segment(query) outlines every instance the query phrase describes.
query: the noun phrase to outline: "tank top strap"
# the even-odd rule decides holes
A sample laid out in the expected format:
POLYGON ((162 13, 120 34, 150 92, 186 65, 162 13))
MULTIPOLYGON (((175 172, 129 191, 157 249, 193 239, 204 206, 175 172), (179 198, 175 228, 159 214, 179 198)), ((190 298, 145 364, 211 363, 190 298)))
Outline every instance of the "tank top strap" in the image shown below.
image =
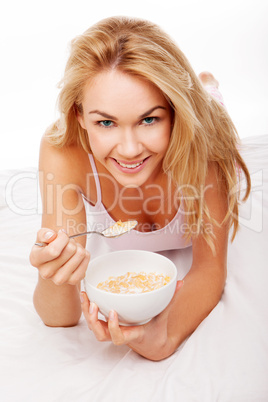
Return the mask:
POLYGON ((89 154, 89 159, 91 166, 95 182, 97 194, 97 204, 100 204, 102 199, 101 188, 98 173, 96 167, 96 166, 93 155, 91 154, 89 154))

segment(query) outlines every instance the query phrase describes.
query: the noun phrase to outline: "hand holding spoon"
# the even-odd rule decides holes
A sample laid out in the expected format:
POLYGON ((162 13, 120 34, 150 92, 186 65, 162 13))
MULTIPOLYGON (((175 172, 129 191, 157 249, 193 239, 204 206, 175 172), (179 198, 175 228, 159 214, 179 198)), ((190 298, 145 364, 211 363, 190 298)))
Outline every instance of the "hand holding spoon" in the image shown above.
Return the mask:
MULTIPOLYGON (((122 222, 122 220, 118 221, 113 225, 107 228, 100 232, 98 231, 90 231, 84 232, 69 236, 70 239, 81 236, 84 236, 90 234, 97 234, 103 236, 107 238, 115 238, 122 235, 127 233, 133 229, 135 228, 138 223, 136 220, 122 222)), ((35 245, 42 247, 47 245, 47 243, 35 243, 35 245)))

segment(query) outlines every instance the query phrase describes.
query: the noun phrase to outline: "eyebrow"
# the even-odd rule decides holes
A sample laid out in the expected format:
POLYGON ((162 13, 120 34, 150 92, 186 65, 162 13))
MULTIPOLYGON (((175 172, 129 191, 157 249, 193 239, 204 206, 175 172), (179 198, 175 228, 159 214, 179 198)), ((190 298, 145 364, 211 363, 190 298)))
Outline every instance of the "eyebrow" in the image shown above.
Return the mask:
MULTIPOLYGON (((94 111, 91 111, 87 114, 98 114, 110 120, 118 120, 117 117, 111 115, 105 112, 97 110, 92 110, 94 111)), ((144 118, 149 115, 157 109, 162 109, 166 110, 168 108, 158 105, 153 107, 138 117, 141 119, 144 118)))

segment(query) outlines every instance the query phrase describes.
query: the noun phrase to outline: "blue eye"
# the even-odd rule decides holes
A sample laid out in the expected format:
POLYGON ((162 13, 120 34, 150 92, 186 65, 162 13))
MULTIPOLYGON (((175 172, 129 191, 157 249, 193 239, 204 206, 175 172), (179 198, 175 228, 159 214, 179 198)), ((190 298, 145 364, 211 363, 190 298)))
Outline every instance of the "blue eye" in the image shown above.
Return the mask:
POLYGON ((143 119, 142 122, 143 124, 148 125, 154 125, 152 124, 156 123, 157 119, 158 120, 160 119, 156 117, 147 117, 143 119))
POLYGON ((154 121, 154 117, 146 117, 144 120, 145 123, 148 124, 152 124, 154 121))
POLYGON ((102 120, 104 121, 100 121, 99 124, 104 127, 111 127, 113 123, 111 120, 102 120))

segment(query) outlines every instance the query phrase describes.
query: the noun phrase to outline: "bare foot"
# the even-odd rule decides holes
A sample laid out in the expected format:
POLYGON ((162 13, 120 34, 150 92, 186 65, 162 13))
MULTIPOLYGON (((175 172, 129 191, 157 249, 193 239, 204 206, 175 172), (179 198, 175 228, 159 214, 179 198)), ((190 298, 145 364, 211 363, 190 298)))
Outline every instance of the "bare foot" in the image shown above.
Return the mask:
POLYGON ((219 83, 215 78, 210 72, 202 72, 199 74, 199 78, 203 86, 207 86, 209 85, 217 88, 219 87, 219 83))

